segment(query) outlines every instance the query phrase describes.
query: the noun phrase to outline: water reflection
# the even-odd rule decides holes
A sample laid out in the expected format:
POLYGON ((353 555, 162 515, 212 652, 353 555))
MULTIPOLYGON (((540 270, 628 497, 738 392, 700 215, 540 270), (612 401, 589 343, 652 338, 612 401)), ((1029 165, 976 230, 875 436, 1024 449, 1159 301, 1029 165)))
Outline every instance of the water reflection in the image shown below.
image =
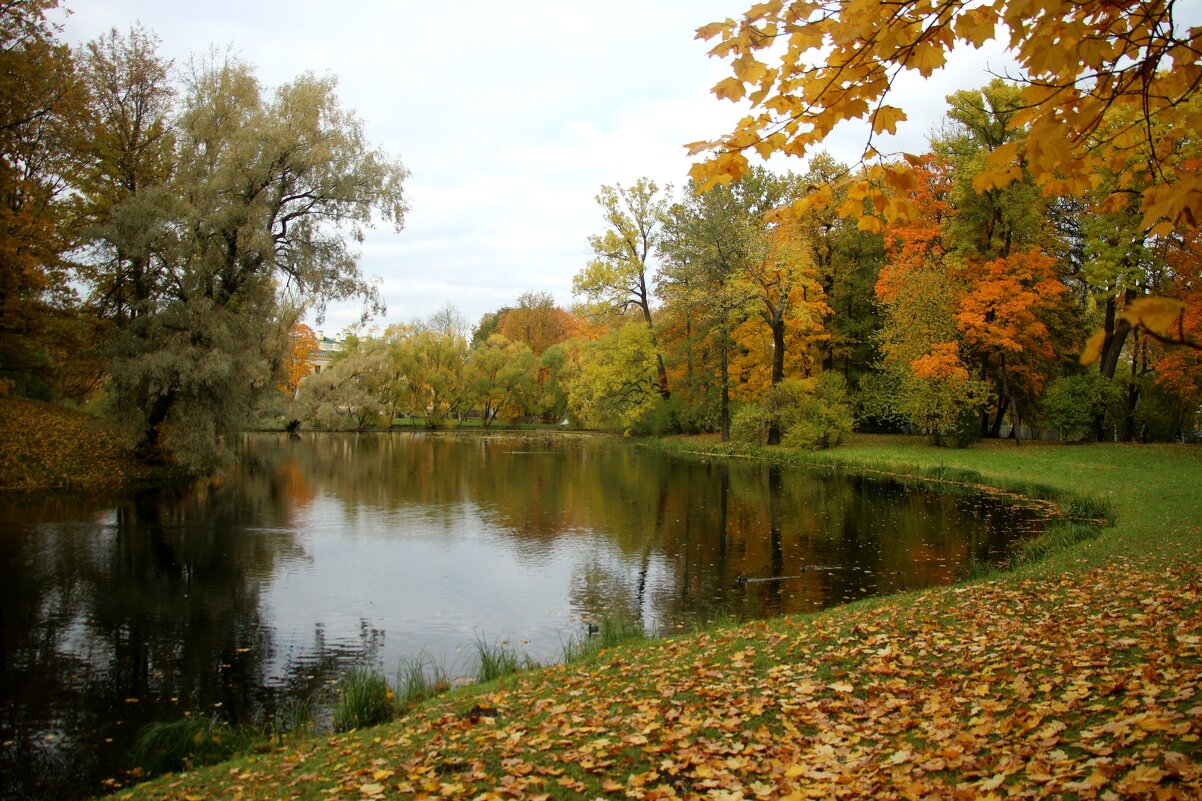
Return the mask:
POLYGON ((424 651, 453 672, 468 673, 475 639, 508 638, 541 659, 555 658, 583 621, 624 614, 661 633, 720 612, 748 618, 809 610, 864 596, 950 581, 967 559, 1003 555, 1012 541, 1039 526, 1036 514, 975 496, 948 495, 865 479, 822 477, 769 465, 678 460, 587 437, 392 435, 313 435, 299 441, 268 435, 251 437, 240 469, 222 481, 119 498, 43 498, 0 505, 0 781, 2 798, 77 797, 101 791, 100 780, 118 775, 137 729, 149 721, 178 719, 186 710, 239 722, 266 714, 283 699, 313 697, 340 671, 365 660, 393 672, 402 658, 424 651))

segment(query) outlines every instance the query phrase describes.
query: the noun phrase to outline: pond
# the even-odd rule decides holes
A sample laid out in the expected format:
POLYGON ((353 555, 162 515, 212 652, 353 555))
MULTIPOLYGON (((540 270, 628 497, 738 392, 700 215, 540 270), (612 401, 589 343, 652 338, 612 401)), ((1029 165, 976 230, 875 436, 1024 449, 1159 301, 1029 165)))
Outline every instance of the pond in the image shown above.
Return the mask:
POLYGON ((424 655, 455 676, 472 674, 477 642, 508 643, 541 661, 558 659, 565 644, 604 617, 629 617, 659 635, 716 617, 754 618, 817 609, 869 596, 955 581, 970 560, 995 561, 1044 525, 1041 511, 976 494, 954 494, 890 481, 814 473, 751 462, 678 457, 590 435, 448 435, 390 434, 249 435, 242 464, 225 479, 116 497, 43 497, 0 500, 0 798, 73 798, 103 792, 105 779, 124 779, 130 747, 143 725, 198 713, 236 722, 261 720, 290 700, 318 697, 344 671, 368 663, 393 678, 402 660, 424 655))

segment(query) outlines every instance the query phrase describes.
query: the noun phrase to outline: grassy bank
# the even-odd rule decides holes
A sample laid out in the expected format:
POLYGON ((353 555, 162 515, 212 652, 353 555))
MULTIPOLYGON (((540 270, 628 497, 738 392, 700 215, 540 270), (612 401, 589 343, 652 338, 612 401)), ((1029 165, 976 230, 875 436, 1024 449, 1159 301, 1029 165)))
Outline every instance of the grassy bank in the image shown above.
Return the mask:
MULTIPOLYGON (((246 799, 482 798, 894 798, 1035 796, 1197 798, 1202 791, 1202 450, 1167 446, 1063 446, 991 444, 965 451, 934 449, 909 438, 860 437, 834 452, 783 457, 848 469, 915 475, 936 473, 968 483, 1047 487, 1064 495, 1104 498, 1117 525, 1020 570, 972 584, 873 600, 815 614, 717 629, 696 635, 611 648, 576 664, 552 667, 453 692, 386 726, 294 742, 285 749, 158 781, 119 793, 119 798, 246 799)), ((662 447, 726 456, 711 440, 666 441, 662 447)))

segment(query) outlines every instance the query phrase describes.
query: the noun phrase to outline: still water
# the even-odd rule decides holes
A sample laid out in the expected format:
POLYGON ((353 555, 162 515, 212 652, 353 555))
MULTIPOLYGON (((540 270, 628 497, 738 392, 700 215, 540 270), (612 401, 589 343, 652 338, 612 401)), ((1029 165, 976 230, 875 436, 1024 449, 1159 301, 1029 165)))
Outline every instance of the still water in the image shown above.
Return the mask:
POLYGON ((339 673, 365 662, 393 676, 402 659, 426 655, 455 675, 471 674, 477 640, 510 642, 538 660, 555 660, 568 640, 582 635, 589 620, 629 616, 660 635, 719 614, 747 618, 816 609, 863 597, 953 581, 970 559, 996 560, 1043 525, 1039 512, 979 496, 942 493, 886 481, 823 475, 753 463, 684 459, 589 436, 399 434, 250 436, 241 468, 221 481, 125 496, 0 498, 0 798, 72 798, 102 792, 104 778, 122 779, 130 747, 140 727, 192 712, 239 722, 258 720, 288 700, 319 695, 339 673))

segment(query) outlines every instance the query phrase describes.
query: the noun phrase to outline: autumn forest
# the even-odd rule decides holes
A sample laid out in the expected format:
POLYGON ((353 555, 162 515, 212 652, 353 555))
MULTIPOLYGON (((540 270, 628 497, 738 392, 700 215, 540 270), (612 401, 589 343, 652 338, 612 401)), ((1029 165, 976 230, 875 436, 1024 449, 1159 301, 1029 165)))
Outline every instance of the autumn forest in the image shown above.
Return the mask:
MULTIPOLYGON (((1105 158, 1075 158, 1081 135, 1064 147, 1057 179, 1028 87, 999 79, 952 95, 925 152, 890 160, 870 148, 860 164, 840 164, 819 147, 824 121, 801 133, 768 114, 725 139, 693 145, 713 157, 678 187, 639 177, 598 188, 590 260, 574 267, 574 306, 562 308, 538 286, 475 322, 449 304, 425 319, 380 328, 367 321, 381 310, 377 290, 356 264, 353 245, 374 218, 402 227, 408 206, 401 162, 365 142, 360 119, 338 101, 333 80, 306 75, 268 92, 249 64, 216 55, 196 59, 175 78, 154 34, 137 26, 70 50, 45 18, 56 0, 28 0, 3 8, 3 285, 0 289, 0 392, 83 406, 127 426, 145 456, 205 470, 229 460, 236 431, 265 426, 337 428, 554 424, 636 433, 713 432, 744 442, 824 449, 854 430, 923 433, 939 444, 965 446, 982 437, 1186 441, 1198 437, 1202 382, 1202 302, 1198 282, 1202 246, 1188 194, 1155 195, 1152 190, 1197 184, 1202 167, 1195 82, 1174 90, 1173 116, 1133 115, 1117 101, 1089 123, 1093 152, 1117 144, 1105 158), (333 300, 361 299, 366 322, 340 334, 332 361, 315 370, 320 343, 305 321, 333 300), (750 165, 743 152, 805 156, 801 170, 750 165)), ((778 25, 768 4, 742 22, 701 29, 735 73, 715 89, 717 97, 783 109, 782 68, 768 68, 754 56, 778 25)), ((879 103, 869 115, 873 131, 889 131, 905 113, 879 103)), ((845 118, 867 114, 862 98, 825 107, 845 118)), ((981 35, 976 14, 961 25, 968 39, 981 35)))

